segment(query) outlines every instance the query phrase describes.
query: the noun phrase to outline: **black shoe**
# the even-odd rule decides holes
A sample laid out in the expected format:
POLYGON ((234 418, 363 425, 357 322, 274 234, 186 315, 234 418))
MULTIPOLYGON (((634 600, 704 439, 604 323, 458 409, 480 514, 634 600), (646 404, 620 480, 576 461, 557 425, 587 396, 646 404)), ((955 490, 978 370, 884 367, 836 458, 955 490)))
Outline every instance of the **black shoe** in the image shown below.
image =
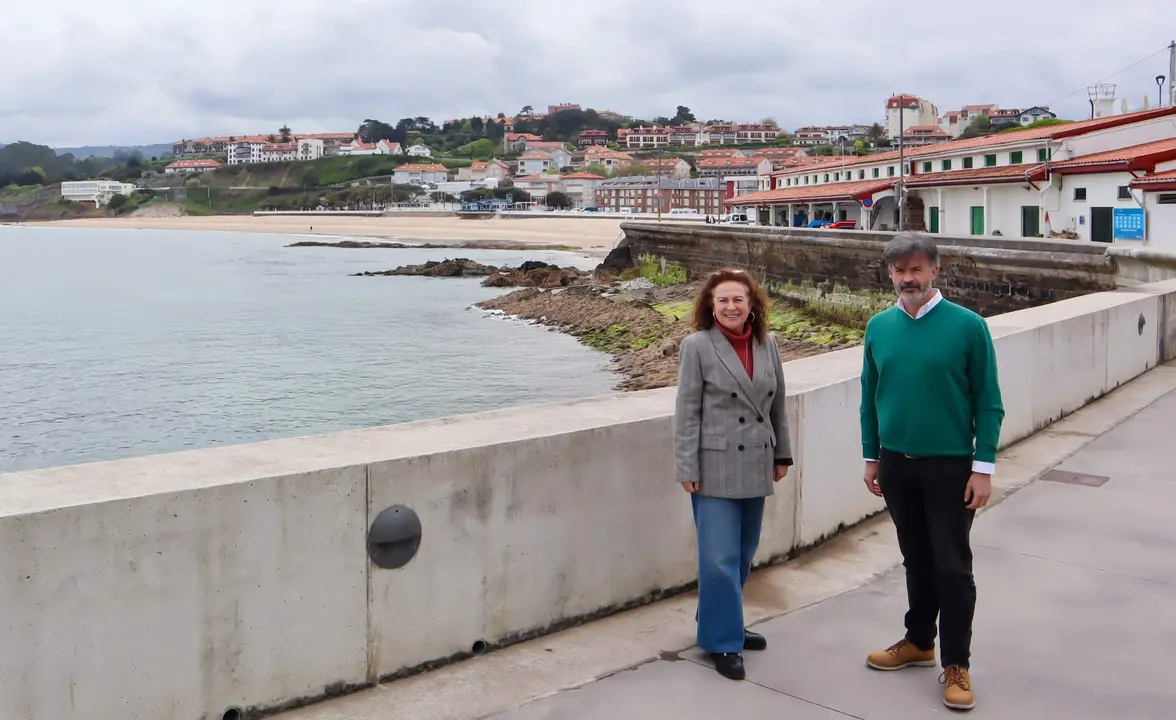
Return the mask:
POLYGON ((745 670, 742 656, 737 653, 711 653, 710 655, 715 664, 716 670, 723 676, 733 680, 743 680, 745 677, 745 670))
POLYGON ((766 638, 760 634, 745 630, 744 635, 744 649, 752 651, 761 651, 766 650, 767 646, 766 638))

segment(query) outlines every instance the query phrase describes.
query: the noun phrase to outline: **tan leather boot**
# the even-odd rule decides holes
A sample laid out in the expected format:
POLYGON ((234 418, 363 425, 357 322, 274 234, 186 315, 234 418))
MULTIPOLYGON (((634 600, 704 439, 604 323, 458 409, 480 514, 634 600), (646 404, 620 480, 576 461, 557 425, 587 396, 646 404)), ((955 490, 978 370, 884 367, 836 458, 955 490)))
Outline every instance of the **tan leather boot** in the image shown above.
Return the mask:
POLYGON ((935 665, 935 650, 922 651, 905 639, 903 639, 886 649, 870 653, 867 657, 867 663, 871 668, 887 671, 897 670, 911 666, 931 667, 935 665))
POLYGON ((971 687, 969 670, 960 666, 954 665, 946 667, 939 681, 944 685, 943 701, 946 707, 958 710, 969 710, 973 708, 975 703, 974 694, 971 687))

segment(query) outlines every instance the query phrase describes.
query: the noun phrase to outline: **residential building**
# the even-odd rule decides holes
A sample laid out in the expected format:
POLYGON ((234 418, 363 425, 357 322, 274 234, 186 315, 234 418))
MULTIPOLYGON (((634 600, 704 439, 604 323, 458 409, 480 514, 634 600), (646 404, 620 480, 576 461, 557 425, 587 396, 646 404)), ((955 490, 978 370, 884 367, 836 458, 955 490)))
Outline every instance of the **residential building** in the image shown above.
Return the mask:
POLYGON ((177 160, 164 167, 164 174, 170 174, 196 172, 200 172, 217 169, 223 167, 223 163, 215 159, 203 158, 205 159, 185 159, 177 160))
POLYGON ((551 167, 556 170, 572 166, 573 153, 562 142, 556 141, 527 140, 524 146, 524 154, 534 151, 544 153, 548 155, 552 164, 551 167))
POLYGON ((738 142, 738 133, 739 125, 736 123, 728 123, 724 122, 710 125, 705 128, 706 137, 702 139, 703 143, 714 145, 734 144, 738 142))
MULTIPOLYGON (((173 143, 172 152, 176 156, 210 154, 223 156, 227 154, 229 145, 241 142, 269 142, 273 135, 242 135, 186 139, 173 143)), ((308 140, 317 140, 322 141, 324 148, 332 152, 335 148, 348 143, 356 136, 354 132, 346 133, 298 133, 291 136, 291 140, 295 141, 308 140)))
POLYGON ((742 175, 769 175, 772 171, 772 161, 765 157, 758 157, 742 158, 735 157, 727 158, 704 158, 697 161, 697 169, 700 177, 718 177, 742 175))
POLYGON ((1020 125, 1025 126, 1030 125, 1038 121, 1046 119, 1056 119, 1057 115, 1044 106, 1035 106, 1024 110, 1020 113, 1017 120, 1020 125))
POLYGON ((265 138, 257 137, 252 137, 229 142, 226 146, 226 162, 230 165, 262 163, 262 153, 267 143, 265 138))
POLYGON ((726 148, 721 147, 717 148, 707 148, 700 150, 696 153, 696 157, 700 159, 705 158, 728 157, 736 157, 743 158, 748 156, 749 151, 737 148, 726 148))
POLYGON ((262 147, 261 156, 261 163, 271 162, 294 161, 298 159, 298 144, 294 140, 286 143, 267 143, 262 147))
POLYGON ((298 160, 303 161, 315 160, 324 157, 325 151, 325 144, 322 139, 312 138, 300 138, 298 141, 298 160))
POLYGON ((691 165, 682 158, 647 158, 641 160, 641 164, 654 174, 673 179, 685 179, 690 177, 691 173, 691 165))
POLYGON ((528 142, 543 141, 541 136, 528 133, 520 133, 508 132, 504 137, 504 147, 506 152, 518 152, 524 150, 528 142))
POLYGON ((667 147, 670 143, 670 134, 667 128, 653 126, 639 126, 635 128, 622 128, 618 130, 618 142, 630 149, 667 147))
POLYGON ((937 125, 938 121, 938 110, 933 103, 909 94, 893 95, 886 102, 886 129, 888 137, 896 139, 900 136, 900 122, 903 127, 937 125))
POLYGON ((492 178, 500 182, 506 179, 510 173, 509 166, 501 160, 493 159, 489 161, 475 161, 468 167, 460 168, 457 173, 457 180, 479 181, 492 178))
POLYGON ((61 197, 72 201, 100 207, 108 204, 112 197, 117 194, 128 195, 136 190, 136 185, 109 180, 86 180, 84 181, 66 181, 61 183, 61 197))
POLYGON ((413 157, 431 157, 432 155, 431 149, 422 143, 418 143, 409 147, 407 151, 407 155, 413 157))
POLYGON ((433 163, 425 164, 407 163, 396 168, 393 174, 393 182, 397 184, 410 184, 414 185, 427 184, 431 185, 448 181, 448 169, 443 165, 433 163))
POLYGON ((554 164, 551 154, 538 150, 529 150, 519 157, 516 174, 520 176, 531 176, 542 173, 558 171, 561 166, 554 164))
POLYGON ((1047 107, 1036 106, 1026 109, 999 109, 989 116, 993 127, 1020 125, 1026 126, 1043 119, 1056 118, 1056 114, 1050 111, 1047 107))
POLYGON ((622 170, 634 162, 634 158, 629 154, 600 147, 587 148, 584 154, 584 163, 585 167, 596 165, 602 166, 612 174, 622 170))
POLYGON ((797 146, 811 146, 830 145, 833 139, 828 127, 806 126, 797 129, 793 134, 793 144, 797 146))
POLYGON ((576 208, 596 205, 596 189, 607 179, 598 175, 582 172, 576 172, 561 176, 560 190, 565 193, 576 208))
MULTIPOLYGON (((399 143, 383 139, 373 143, 362 142, 357 138, 346 144, 339 146, 337 150, 337 155, 348 156, 379 155, 396 155, 405 154, 399 143)), ((413 154, 410 150, 409 155, 413 154)))
POLYGON ((607 145, 608 141, 608 131, 597 129, 587 129, 578 134, 577 140, 579 147, 585 147, 595 145, 607 145))
POLYGON ((569 103, 561 103, 563 104, 551 105, 548 106, 548 115, 566 111, 581 110, 581 106, 579 104, 569 103))
POLYGON ((542 203, 550 192, 560 191, 563 180, 559 173, 536 173, 528 175, 519 176, 514 179, 514 187, 521 189, 529 193, 533 201, 542 203))
POLYGON ((736 135, 736 142, 741 144, 748 143, 768 143, 773 142, 783 133, 778 128, 770 124, 742 124, 737 126, 736 135))
POLYGON ((595 206, 618 211, 626 210, 638 213, 667 213, 672 210, 682 208, 694 209, 703 214, 721 214, 721 191, 719 178, 707 178, 678 180, 641 176, 615 178, 601 182, 596 190, 595 206))
MULTIPOLYGON (((970 104, 959 110, 948 111, 934 123, 927 124, 935 124, 953 139, 959 138, 972 122, 982 115, 988 116, 989 120, 995 123, 995 118, 1003 116, 1004 112, 997 104, 970 104)), ((891 137, 896 137, 892 133, 891 137)))
POLYGON ((732 199, 729 206, 754 209, 761 224, 801 225, 818 219, 855 220, 861 229, 897 230, 898 210, 895 198, 901 184, 906 193, 905 227, 950 235, 998 235, 1017 237, 1067 237, 1100 243, 1127 242, 1176 250, 1176 191, 1176 107, 1166 107, 1075 122, 957 140, 906 150, 906 168, 899 168, 898 151, 830 160, 822 164, 804 165, 772 174, 772 188, 732 199))
POLYGON ((915 126, 904 129, 903 142, 904 147, 920 147, 948 141, 952 139, 948 133, 936 125, 927 125, 923 126, 915 126))

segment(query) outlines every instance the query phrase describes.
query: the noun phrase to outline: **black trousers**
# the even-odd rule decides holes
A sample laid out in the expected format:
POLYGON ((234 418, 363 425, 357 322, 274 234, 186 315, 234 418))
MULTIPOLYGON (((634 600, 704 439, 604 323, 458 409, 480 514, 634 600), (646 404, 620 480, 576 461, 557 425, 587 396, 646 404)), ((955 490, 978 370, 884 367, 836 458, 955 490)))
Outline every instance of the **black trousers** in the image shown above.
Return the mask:
POLYGON ((914 458, 882 449, 879 459, 879 483, 889 512, 895 525, 906 574, 909 609, 905 617, 906 639, 921 650, 931 650, 935 645, 937 617, 941 644, 940 658, 942 666, 959 665, 969 669, 972 626, 976 601, 976 588, 973 575, 970 531, 976 511, 966 508, 965 494, 973 463, 970 457, 938 457, 914 458))

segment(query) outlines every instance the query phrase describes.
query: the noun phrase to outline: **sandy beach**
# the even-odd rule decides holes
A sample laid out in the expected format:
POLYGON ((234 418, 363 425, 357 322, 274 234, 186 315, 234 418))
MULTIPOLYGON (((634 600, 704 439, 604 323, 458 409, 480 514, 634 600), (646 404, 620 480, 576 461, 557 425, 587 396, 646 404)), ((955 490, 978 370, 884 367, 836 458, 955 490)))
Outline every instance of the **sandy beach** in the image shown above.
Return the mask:
POLYGON ((285 216, 186 216, 166 218, 139 217, 84 219, 28 224, 41 226, 64 227, 220 231, 336 236, 376 237, 404 241, 445 241, 459 244, 465 241, 510 241, 538 245, 562 245, 599 254, 607 253, 621 238, 621 218, 575 218, 545 217, 466 219, 450 216, 365 217, 357 216, 338 217, 324 216, 301 217, 285 216))

